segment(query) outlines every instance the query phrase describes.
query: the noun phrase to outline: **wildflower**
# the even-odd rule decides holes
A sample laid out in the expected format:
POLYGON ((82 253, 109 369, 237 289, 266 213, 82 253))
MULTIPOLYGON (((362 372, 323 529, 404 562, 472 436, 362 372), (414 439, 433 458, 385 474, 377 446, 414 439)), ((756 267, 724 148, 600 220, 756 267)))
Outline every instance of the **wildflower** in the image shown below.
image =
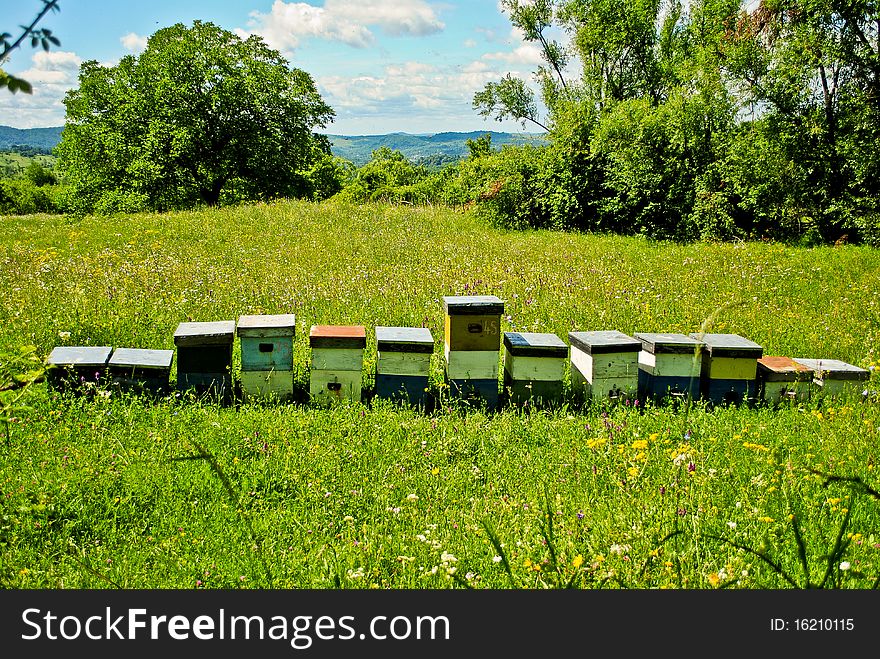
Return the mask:
POLYGON ((493 556, 492 560, 494 563, 498 563, 502 561, 503 560, 501 556, 500 555, 496 555, 494 556, 493 556))
POLYGON ((637 440, 632 443, 631 447, 635 450, 642 450, 647 449, 648 445, 648 440, 637 440))
POLYGON ((717 573, 713 573, 708 576, 708 580, 711 586, 717 588, 721 581, 720 577, 717 573))
POLYGON ((348 515, 343 518, 344 523, 345 522, 350 522, 354 521, 354 518, 350 515, 348 515))
POLYGON ((691 462, 688 463, 688 472, 691 473, 695 472, 696 468, 696 467, 695 463, 691 461, 691 462))
POLYGON ((444 551, 441 555, 441 561, 446 562, 457 562, 457 558, 453 555, 444 551))
POLYGON ((575 569, 579 568, 583 563, 584 561, 584 557, 580 554, 579 554, 573 559, 572 564, 575 569))
POLYGON ((738 526, 737 525, 735 521, 729 521, 728 520, 727 525, 730 529, 734 529, 738 526))
POLYGON ((840 563, 839 568, 842 571, 846 571, 850 569, 852 564, 848 561, 844 561, 840 563))
POLYGON ((758 518, 758 522, 759 521, 766 523, 772 523, 776 520, 774 518, 767 516, 762 516, 758 518))
POLYGON ((407 502, 408 501, 416 501, 418 500, 418 496, 416 494, 412 493, 406 497, 407 502))
POLYGON ((652 433, 649 437, 649 441, 654 442, 652 441, 656 441, 659 437, 659 433, 652 433))
POLYGON ((435 467, 431 470, 431 474, 436 476, 437 475, 439 474, 439 468, 435 467))
POLYGON ((582 520, 585 516, 580 510, 576 515, 578 520, 582 520))
POLYGON ((71 334, 69 331, 61 331, 58 333, 59 337, 63 340, 66 340, 70 338, 71 334))

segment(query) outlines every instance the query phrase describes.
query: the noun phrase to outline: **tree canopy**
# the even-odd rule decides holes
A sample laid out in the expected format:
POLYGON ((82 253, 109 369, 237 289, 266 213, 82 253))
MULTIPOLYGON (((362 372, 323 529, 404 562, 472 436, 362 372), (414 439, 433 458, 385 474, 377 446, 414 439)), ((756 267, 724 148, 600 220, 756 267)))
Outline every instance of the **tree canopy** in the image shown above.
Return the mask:
MULTIPOLYGON (((880 244, 880 15, 875 0, 589 0, 501 0, 513 25, 542 50, 544 63, 534 74, 545 107, 558 188, 545 191, 534 206, 541 213, 563 197, 577 202, 564 205, 564 225, 681 238, 777 237, 810 236, 815 240, 861 239, 880 244), (549 39, 549 34, 565 35, 565 45, 549 39)), ((538 123, 536 97, 525 81, 508 76, 476 93, 472 104, 482 115, 538 123)), ((534 218, 532 225, 560 224, 543 218, 534 218)))
POLYGON ((141 56, 126 56, 115 66, 103 66, 94 60, 82 63, 78 87, 65 95, 66 123, 58 149, 60 171, 88 210, 167 209, 203 204, 216 205, 224 198, 255 199, 310 195, 306 172, 320 159, 329 156, 329 141, 312 131, 323 128, 334 118, 334 111, 323 101, 309 73, 289 66, 287 61, 255 35, 243 39, 208 22, 195 21, 190 28, 180 23, 154 33, 141 56))

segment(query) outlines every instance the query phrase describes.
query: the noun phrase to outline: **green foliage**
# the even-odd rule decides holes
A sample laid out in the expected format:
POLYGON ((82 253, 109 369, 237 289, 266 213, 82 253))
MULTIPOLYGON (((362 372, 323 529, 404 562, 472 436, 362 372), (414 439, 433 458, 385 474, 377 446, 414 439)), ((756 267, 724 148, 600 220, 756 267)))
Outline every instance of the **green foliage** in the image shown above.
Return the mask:
POLYGON ((25 170, 25 177, 32 182, 35 186, 40 187, 47 185, 53 185, 57 183, 55 175, 49 170, 44 167, 37 161, 32 161, 25 170))
MULTIPOLYGON (((538 188, 511 177, 511 195, 534 207, 546 206, 544 199, 569 195, 566 226, 631 233, 679 240, 760 237, 817 243, 841 240, 875 242, 880 204, 876 182, 880 176, 880 119, 875 4, 867 1, 844 6, 834 0, 788 0, 743 7, 738 0, 698 0, 685 9, 680 2, 601 0, 524 3, 514 0, 503 2, 513 24, 540 47, 546 63, 537 72, 555 151, 545 165, 550 183, 538 188), (554 63, 564 62, 575 52, 582 66, 580 80, 569 84, 554 63), (566 47, 545 38, 552 29, 563 29, 570 41, 566 47)), ((474 106, 485 116, 533 120, 538 103, 524 82, 508 78, 490 83, 474 96, 474 106)), ((545 214, 523 211, 522 215, 544 222, 545 214)))
POLYGON ((312 129, 323 128, 335 113, 322 100, 311 77, 302 70, 289 68, 286 61, 254 35, 244 40, 210 23, 196 21, 188 28, 181 24, 155 32, 141 56, 125 56, 117 66, 105 67, 91 60, 81 66, 79 87, 66 95, 67 121, 58 150, 58 165, 85 209, 144 208, 163 210, 203 204, 216 205, 226 196, 235 199, 268 199, 281 196, 309 196, 305 174, 322 153, 312 129))
POLYGON ((55 201, 55 196, 52 192, 52 186, 37 187, 31 179, 5 179, 0 181, 0 212, 16 215, 56 212, 57 208, 55 201))

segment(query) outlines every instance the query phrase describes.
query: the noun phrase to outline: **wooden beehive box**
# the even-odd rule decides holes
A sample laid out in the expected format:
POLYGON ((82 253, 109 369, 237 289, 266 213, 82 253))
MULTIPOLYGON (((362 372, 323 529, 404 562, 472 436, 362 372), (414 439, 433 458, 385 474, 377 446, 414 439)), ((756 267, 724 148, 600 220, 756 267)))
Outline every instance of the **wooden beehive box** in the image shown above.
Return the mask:
POLYGON ((376 338, 377 360, 375 378, 375 392, 378 397, 400 401, 417 407, 426 408, 428 403, 428 393, 431 357, 434 350, 434 341, 431 331, 427 328, 377 326, 375 330, 376 338))
POLYGON ((813 381, 814 374, 813 369, 799 363, 790 357, 782 356, 765 356, 757 360, 757 387, 761 400, 772 405, 788 401, 804 402, 809 399, 814 386, 813 381))
POLYGON ((200 394, 211 394, 225 400, 231 396, 231 378, 232 354, 235 332, 235 320, 207 322, 181 322, 174 335, 174 340, 177 351, 177 389, 181 391, 194 391, 200 394))
POLYGON ((318 405, 326 405, 344 400, 356 402, 361 402, 362 390, 363 354, 366 346, 366 334, 364 326, 349 326, 317 325, 311 327, 309 341, 311 350, 310 395, 312 401, 318 405))
POLYGON ((174 355, 174 350, 166 350, 131 348, 116 348, 111 357, 108 364, 108 369, 112 384, 123 390, 161 395, 167 394, 170 389, 171 367, 174 355))
POLYGON ((571 373, 571 387, 576 396, 589 400, 617 400, 636 397, 638 382, 638 354, 640 342, 630 336, 615 330, 569 332, 571 373))
POLYGON ((552 404, 558 402, 562 396, 564 371, 569 355, 568 345, 554 333, 533 333, 505 332, 503 336, 503 344, 505 348, 503 382, 505 391, 511 403, 519 405, 527 401, 536 403, 552 404))
POLYGON ((443 298, 445 314, 444 347, 445 375, 452 394, 460 397, 481 399, 491 407, 497 407, 499 400, 499 385, 498 381, 501 340, 501 316, 504 310, 504 302, 494 295, 479 296, 447 296, 443 298))
POLYGON ((748 399, 757 397, 757 360, 763 356, 763 348, 756 343, 739 335, 734 334, 694 333, 689 336, 704 343, 701 371, 701 396, 714 404, 739 404, 748 399))
POLYGON ((113 347, 101 346, 97 347, 87 346, 56 346, 51 352, 46 361, 47 371, 47 383, 52 387, 60 390, 77 388, 85 384, 92 384, 97 385, 103 383, 107 372, 107 365, 113 351, 113 347))
POLYGON ((245 399, 251 398, 288 400, 293 397, 293 343, 296 319, 294 314, 279 314, 277 315, 244 315, 239 318, 236 331, 240 341, 241 361, 241 379, 242 393, 245 399))
POLYGON ((819 395, 825 395, 854 394, 863 391, 865 382, 869 379, 870 373, 869 371, 843 361, 832 359, 794 358, 796 362, 812 370, 814 374, 815 393, 819 395))
POLYGON ((641 349, 638 356, 639 378, 639 395, 644 399, 650 399, 659 402, 668 397, 698 399, 700 394, 703 343, 682 333, 634 333, 634 337, 641 342, 641 349))

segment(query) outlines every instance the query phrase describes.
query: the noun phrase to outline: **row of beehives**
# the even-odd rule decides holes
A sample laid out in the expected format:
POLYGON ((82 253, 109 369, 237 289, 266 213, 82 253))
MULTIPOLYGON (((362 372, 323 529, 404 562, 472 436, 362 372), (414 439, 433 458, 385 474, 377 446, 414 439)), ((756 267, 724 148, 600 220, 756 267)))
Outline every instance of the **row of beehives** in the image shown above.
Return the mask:
MULTIPOLYGON (((589 400, 681 397, 702 398, 716 404, 761 399, 770 402, 807 399, 816 391, 834 395, 850 387, 862 388, 869 371, 838 360, 764 356, 762 346, 735 334, 636 333, 630 336, 617 331, 569 332, 569 345, 553 333, 500 332, 504 303, 495 296, 444 296, 444 373, 452 395, 478 398, 494 408, 500 403, 499 366, 503 342, 503 395, 516 405, 527 401, 551 403, 562 399, 565 368, 570 368, 572 391, 589 400)), ((232 390, 232 360, 235 335, 239 337, 241 362, 240 385, 245 399, 288 399, 294 396, 293 342, 295 334, 295 315, 242 315, 238 321, 181 322, 173 336, 177 352, 176 389, 227 398, 232 390)), ((116 386, 160 392, 169 391, 173 350, 57 346, 48 359, 50 382, 62 386, 71 380, 102 381, 108 377, 116 386)), ((366 334, 365 326, 315 325, 310 330, 309 396, 312 403, 325 404, 338 400, 361 400, 366 334)), ((381 398, 400 399, 421 407, 427 405, 434 338, 428 328, 376 326, 375 394, 381 398)))

